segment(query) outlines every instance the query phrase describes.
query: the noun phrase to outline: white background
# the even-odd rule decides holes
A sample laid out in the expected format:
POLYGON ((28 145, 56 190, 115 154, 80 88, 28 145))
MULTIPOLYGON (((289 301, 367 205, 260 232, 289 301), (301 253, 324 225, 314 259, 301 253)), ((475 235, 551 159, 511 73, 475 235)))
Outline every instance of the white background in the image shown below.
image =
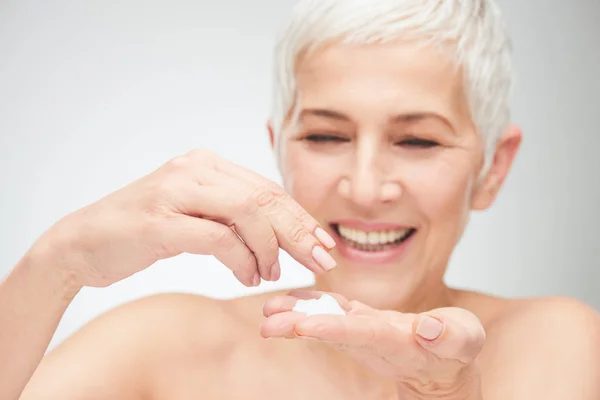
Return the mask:
MULTIPOLYGON (((8 273, 32 242, 61 216, 91 202, 145 174, 172 157, 198 147, 207 147, 270 178, 279 180, 265 130, 272 88, 270 79, 274 35, 293 5, 293 0, 151 1, 0 0, 0 276, 8 273)), ((577 297, 600 309, 599 237, 600 172, 598 119, 600 115, 600 3, 596 0, 502 0, 502 5, 514 40, 518 83, 514 103, 514 119, 524 128, 526 141, 497 204, 489 212, 474 215, 470 226, 451 263, 447 279, 450 284, 506 296, 563 295, 577 297)), ((185 256, 158 263, 145 272, 105 289, 85 289, 68 310, 53 340, 53 346, 98 314, 125 301, 158 292, 189 292, 222 298, 312 283, 312 276, 284 255, 282 280, 247 290, 211 257, 185 256)))

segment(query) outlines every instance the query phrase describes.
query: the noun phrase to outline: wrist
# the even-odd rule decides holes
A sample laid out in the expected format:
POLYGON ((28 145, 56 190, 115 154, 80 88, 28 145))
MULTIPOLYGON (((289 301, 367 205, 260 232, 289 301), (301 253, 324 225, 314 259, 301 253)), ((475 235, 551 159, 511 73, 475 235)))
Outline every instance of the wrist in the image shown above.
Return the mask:
POLYGON ((77 278, 77 274, 70 268, 67 258, 69 252, 67 246, 65 246, 65 241, 47 232, 33 245, 20 261, 16 269, 31 277, 39 283, 48 297, 60 301, 65 301, 70 303, 79 292, 82 286, 77 278))
POLYGON ((436 380, 430 379, 425 380, 415 379, 404 379, 397 383, 398 392, 402 399, 419 400, 481 400, 482 398, 480 374, 476 364, 471 364, 463 369, 451 379, 440 379, 436 380))

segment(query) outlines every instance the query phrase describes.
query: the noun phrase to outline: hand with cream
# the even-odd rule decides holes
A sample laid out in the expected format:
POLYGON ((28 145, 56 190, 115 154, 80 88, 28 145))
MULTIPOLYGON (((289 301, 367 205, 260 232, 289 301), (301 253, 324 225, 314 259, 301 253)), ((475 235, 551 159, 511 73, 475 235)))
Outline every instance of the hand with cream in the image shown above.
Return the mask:
POLYGON ((482 349, 485 339, 485 332, 481 323, 471 312, 458 308, 442 308, 419 314, 404 314, 399 312, 377 310, 356 301, 349 301, 341 295, 314 291, 292 291, 286 296, 273 297, 263 306, 266 319, 261 326, 261 335, 266 338, 290 338, 318 340, 346 352, 363 364, 381 375, 396 380, 400 399, 427 398, 431 395, 451 399, 480 399, 473 393, 479 393, 479 373, 474 361, 482 349))

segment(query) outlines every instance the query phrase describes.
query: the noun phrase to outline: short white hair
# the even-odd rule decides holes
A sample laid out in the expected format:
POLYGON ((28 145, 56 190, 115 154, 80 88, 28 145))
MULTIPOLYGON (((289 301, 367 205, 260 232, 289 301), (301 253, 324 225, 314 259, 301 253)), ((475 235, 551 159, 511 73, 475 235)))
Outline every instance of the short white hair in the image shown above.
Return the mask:
POLYGON ((275 136, 278 161, 281 156, 282 129, 294 106, 297 94, 295 76, 295 69, 301 56, 321 46, 332 43, 365 44, 387 43, 410 38, 437 45, 450 45, 456 65, 462 68, 472 119, 485 145, 485 171, 489 165, 497 142, 510 122, 510 99, 513 83, 511 44, 499 9, 494 0, 299 0, 293 9, 291 17, 281 32, 276 46, 274 76, 274 95, 271 121, 275 136))

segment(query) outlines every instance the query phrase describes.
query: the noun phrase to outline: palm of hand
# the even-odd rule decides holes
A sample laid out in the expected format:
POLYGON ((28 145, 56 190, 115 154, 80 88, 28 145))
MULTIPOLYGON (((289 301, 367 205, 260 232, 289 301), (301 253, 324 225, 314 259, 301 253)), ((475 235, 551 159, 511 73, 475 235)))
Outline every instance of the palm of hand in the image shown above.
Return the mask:
POLYGON ((264 306, 264 314, 266 318, 261 328, 262 337, 309 339, 321 341, 344 352, 382 376, 395 379, 399 382, 414 382, 425 385, 453 381, 479 354, 485 339, 485 333, 479 320, 469 311, 458 308, 443 308, 420 314, 406 314, 394 311, 377 310, 356 301, 349 301, 340 295, 330 293, 345 311, 347 315, 315 315, 309 316, 292 310, 299 299, 309 299, 318 298, 324 293, 313 291, 294 291, 285 296, 278 296, 270 299, 264 306))

